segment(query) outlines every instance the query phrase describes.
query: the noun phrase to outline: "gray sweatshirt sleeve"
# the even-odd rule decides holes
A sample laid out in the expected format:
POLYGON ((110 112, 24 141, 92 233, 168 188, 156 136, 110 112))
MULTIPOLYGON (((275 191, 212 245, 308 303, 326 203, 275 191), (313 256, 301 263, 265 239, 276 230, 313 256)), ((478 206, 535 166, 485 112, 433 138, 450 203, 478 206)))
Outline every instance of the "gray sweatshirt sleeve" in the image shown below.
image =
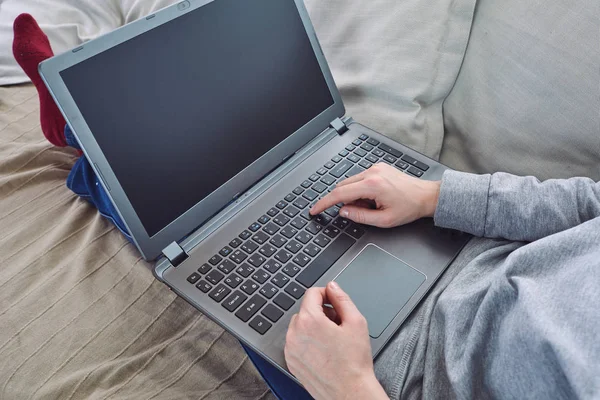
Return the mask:
POLYGON ((502 238, 519 241, 533 241, 573 227, 600 216, 600 182, 596 183, 589 178, 574 178, 566 180, 549 180, 542 182, 533 177, 519 177, 505 173, 496 173, 492 175, 477 175, 453 171, 446 171, 443 176, 439 201, 434 217, 435 225, 442 227, 456 229, 478 236, 492 238, 502 238))

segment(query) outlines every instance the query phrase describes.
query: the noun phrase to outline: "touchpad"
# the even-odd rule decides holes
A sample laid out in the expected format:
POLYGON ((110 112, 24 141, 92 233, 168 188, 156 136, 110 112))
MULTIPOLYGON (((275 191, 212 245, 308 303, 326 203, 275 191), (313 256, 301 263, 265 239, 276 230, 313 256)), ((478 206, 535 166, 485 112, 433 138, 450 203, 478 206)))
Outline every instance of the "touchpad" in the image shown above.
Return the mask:
POLYGON ((370 337, 376 338, 380 335, 426 279, 425 275, 379 247, 369 244, 359 254, 341 273, 335 280, 350 297, 367 320, 370 337))

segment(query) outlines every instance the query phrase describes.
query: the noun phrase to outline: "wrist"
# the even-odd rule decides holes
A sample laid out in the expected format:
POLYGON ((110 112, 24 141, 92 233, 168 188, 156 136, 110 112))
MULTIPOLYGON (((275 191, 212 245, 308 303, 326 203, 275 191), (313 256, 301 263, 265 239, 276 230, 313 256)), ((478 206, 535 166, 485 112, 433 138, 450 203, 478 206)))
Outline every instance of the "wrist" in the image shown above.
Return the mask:
POLYGON ((351 396, 352 399, 379 400, 389 400, 389 398, 385 392, 383 388, 376 378, 374 374, 372 374, 360 380, 360 383, 355 387, 351 396))
POLYGON ((422 217, 433 217, 435 213, 439 201, 441 185, 441 181, 427 181, 427 187, 423 204, 423 208, 422 217))

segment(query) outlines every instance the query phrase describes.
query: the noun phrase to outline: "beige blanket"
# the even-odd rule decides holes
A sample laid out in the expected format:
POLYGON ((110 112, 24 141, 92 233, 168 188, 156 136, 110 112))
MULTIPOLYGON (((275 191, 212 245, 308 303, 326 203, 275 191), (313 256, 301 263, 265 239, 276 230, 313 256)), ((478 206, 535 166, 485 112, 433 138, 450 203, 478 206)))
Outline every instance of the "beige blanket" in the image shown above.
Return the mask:
POLYGON ((77 157, 73 151, 53 147, 46 142, 39 127, 38 101, 35 89, 29 85, 0 89, 0 398, 85 399, 177 399, 184 398, 207 399, 264 399, 273 397, 236 340, 154 279, 148 265, 114 227, 99 215, 93 207, 70 192, 65 185, 66 176, 77 157))

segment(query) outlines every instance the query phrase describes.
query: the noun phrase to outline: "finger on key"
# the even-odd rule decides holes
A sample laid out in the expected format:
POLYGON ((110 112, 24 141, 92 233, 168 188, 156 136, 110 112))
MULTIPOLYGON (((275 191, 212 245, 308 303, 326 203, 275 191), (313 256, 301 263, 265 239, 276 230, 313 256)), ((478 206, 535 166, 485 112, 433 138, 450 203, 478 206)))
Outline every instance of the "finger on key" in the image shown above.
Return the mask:
POLYGON ((347 185, 337 187, 330 193, 316 203, 310 211, 310 214, 315 215, 320 213, 338 203, 342 203, 346 204, 357 200, 364 199, 374 200, 373 195, 374 197, 373 191, 368 188, 363 182, 357 182, 347 185))

